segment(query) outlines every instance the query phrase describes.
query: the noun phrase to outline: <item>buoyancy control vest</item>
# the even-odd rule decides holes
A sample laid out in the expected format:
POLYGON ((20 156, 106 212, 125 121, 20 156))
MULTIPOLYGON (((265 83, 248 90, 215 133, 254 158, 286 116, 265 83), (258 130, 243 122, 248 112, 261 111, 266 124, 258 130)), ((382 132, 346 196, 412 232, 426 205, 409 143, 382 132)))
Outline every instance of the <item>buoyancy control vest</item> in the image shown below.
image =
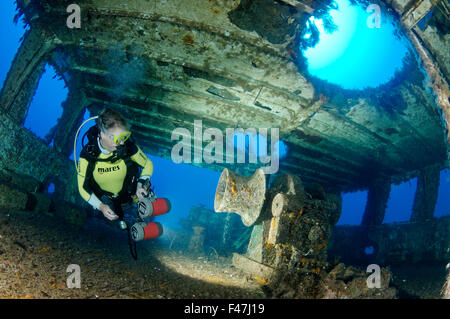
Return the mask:
POLYGON ((98 128, 95 124, 83 135, 82 142, 82 150, 80 154, 80 158, 85 158, 88 162, 85 179, 83 187, 89 192, 93 193, 99 198, 105 195, 111 198, 120 199, 120 202, 125 203, 130 201, 133 194, 135 194, 137 186, 137 182, 140 175, 141 169, 137 163, 130 158, 139 151, 131 136, 123 145, 117 146, 117 150, 112 153, 108 158, 99 158, 101 151, 99 147, 97 139, 100 133, 98 128), (97 162, 107 162, 114 163, 121 160, 124 160, 127 170, 120 193, 116 194, 101 189, 94 179, 93 172, 97 162), (88 140, 87 144, 83 144, 86 136, 88 140))

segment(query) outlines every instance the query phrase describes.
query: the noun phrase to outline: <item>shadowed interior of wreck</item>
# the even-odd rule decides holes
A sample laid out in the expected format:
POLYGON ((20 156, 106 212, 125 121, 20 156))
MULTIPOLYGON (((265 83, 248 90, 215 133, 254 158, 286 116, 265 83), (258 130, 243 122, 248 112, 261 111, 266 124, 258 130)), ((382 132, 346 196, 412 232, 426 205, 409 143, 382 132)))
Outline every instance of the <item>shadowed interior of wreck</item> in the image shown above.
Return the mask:
MULTIPOLYGON (((171 160, 174 141, 171 136, 178 127, 195 132, 195 121, 202 120, 202 129, 217 129, 224 133, 227 128, 277 128, 286 153, 280 160, 277 175, 265 177, 257 186, 247 184, 262 165, 258 163, 196 162, 193 155, 190 164, 220 172, 231 172, 223 183, 219 181, 216 196, 230 197, 216 212, 227 211, 234 199, 233 214, 216 214, 204 207, 194 207, 184 223, 192 238, 181 236, 169 244, 198 253, 206 240, 222 242, 217 256, 234 250, 233 265, 252 276, 265 288, 264 296, 305 298, 309 296, 327 298, 339 297, 340 286, 333 281, 338 279, 350 287, 361 289, 362 272, 330 262, 336 260, 359 266, 375 263, 382 266, 426 262, 441 264, 449 262, 449 217, 433 218, 438 195, 440 171, 449 167, 449 134, 450 112, 448 83, 450 63, 448 53, 449 8, 447 1, 421 0, 351 1, 364 8, 374 3, 395 22, 395 30, 408 44, 402 67, 388 82, 364 89, 347 89, 310 75, 303 52, 317 40, 317 33, 305 38, 310 17, 322 18, 328 28, 334 27, 327 14, 334 6, 331 1, 261 0, 204 0, 200 6, 196 0, 160 1, 89 0, 76 2, 81 8, 81 28, 68 28, 67 23, 69 1, 17 0, 17 19, 22 19, 28 27, 0 91, 0 135, 4 141, 0 146, 0 208, 9 215, 16 211, 40 211, 76 226, 85 227, 93 213, 79 197, 76 175, 71 158, 75 135, 86 113, 97 114, 106 107, 119 111, 131 124, 135 140, 145 153, 171 160), (32 99, 46 64, 52 66, 69 91, 62 105, 62 115, 45 139, 39 138, 24 126, 32 99), (392 186, 417 177, 417 183, 410 222, 382 225, 392 186), (341 214, 343 192, 368 190, 368 199, 360 226, 335 226, 341 214), (284 287, 287 280, 307 287, 303 291, 284 287), (207 229, 215 223, 223 227, 216 238, 207 229), (316 276, 312 284, 302 276, 306 273, 316 276), (283 277, 281 269, 289 269, 292 277, 283 277), (285 216, 279 206, 292 213, 285 216), (249 209, 239 212, 246 204, 249 209)), ((382 268, 383 290, 378 297, 393 298, 395 293, 389 286, 391 275, 382 268)), ((377 297, 364 289, 350 297, 377 297)), ((205 148, 207 141, 198 140, 192 139, 205 148)))

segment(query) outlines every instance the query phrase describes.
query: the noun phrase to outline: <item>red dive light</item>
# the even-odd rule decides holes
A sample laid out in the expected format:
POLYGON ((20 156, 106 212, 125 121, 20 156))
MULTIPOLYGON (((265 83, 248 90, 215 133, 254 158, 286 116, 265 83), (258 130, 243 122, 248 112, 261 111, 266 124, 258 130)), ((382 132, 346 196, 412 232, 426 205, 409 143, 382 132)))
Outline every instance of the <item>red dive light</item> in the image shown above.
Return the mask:
POLYGON ((152 199, 148 198, 144 198, 137 204, 138 212, 138 213, 141 218, 145 218, 149 217, 162 215, 167 213, 171 210, 171 205, 169 200, 165 198, 160 198, 152 199))
POLYGON ((131 234, 132 238, 134 241, 138 241, 150 239, 158 237, 162 235, 163 233, 163 229, 161 224, 157 222, 151 222, 147 223, 143 222, 136 222, 131 228, 131 234))

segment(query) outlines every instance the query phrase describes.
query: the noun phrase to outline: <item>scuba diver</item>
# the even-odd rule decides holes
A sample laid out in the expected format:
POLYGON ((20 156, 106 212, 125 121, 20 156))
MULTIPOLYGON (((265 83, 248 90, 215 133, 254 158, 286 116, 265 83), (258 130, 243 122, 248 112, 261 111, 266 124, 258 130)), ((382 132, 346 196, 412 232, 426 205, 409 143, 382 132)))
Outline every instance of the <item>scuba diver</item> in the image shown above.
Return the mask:
POLYGON ((118 220, 120 229, 128 231, 130 250, 133 257, 137 259, 135 243, 137 241, 158 237, 162 235, 163 229, 160 223, 154 222, 145 223, 143 218, 166 214, 170 209, 170 202, 164 198, 157 198, 151 188, 150 179, 153 173, 153 163, 132 140, 128 124, 121 114, 108 108, 102 111, 99 116, 92 117, 83 123, 78 130, 75 138, 74 153, 76 155, 76 146, 78 133, 83 125, 90 120, 96 119, 96 125, 92 126, 84 135, 82 141, 82 148, 78 165, 75 156, 74 160, 78 175, 78 186, 81 197, 95 209, 101 211, 105 218, 111 221, 118 220), (124 217, 123 206, 137 204, 137 220, 130 229, 124 217), (83 142, 87 135, 88 142, 85 146, 83 142))

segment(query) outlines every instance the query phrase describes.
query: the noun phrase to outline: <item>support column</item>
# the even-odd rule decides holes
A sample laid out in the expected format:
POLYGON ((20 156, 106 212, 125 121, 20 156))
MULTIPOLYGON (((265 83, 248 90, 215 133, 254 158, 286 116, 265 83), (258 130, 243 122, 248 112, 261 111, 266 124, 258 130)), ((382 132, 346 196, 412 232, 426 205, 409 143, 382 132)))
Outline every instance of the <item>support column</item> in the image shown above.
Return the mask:
POLYGON ((385 179, 377 179, 373 181, 369 189, 367 202, 366 205, 362 221, 362 225, 366 226, 381 225, 385 216, 385 212, 391 189, 391 183, 389 179, 383 178, 385 179))
POLYGON ((443 122, 444 120, 446 125, 446 130, 448 150, 447 152, 449 156, 450 154, 450 101, 449 103, 450 91, 449 86, 438 65, 433 59, 431 55, 428 51, 422 44, 414 30, 408 30, 407 34, 416 51, 419 55, 422 65, 426 71, 429 78, 430 85, 435 95, 435 100, 442 111, 443 122))
POLYGON ((42 30, 33 28, 25 33, 24 39, 16 54, 6 78, 2 89, 0 93, 0 110, 6 113, 18 124, 22 125, 26 117, 29 105, 37 87, 40 78, 44 69, 47 54, 55 47, 55 40, 42 30))
POLYGON ((435 166, 429 166, 431 167, 424 168, 421 172, 418 179, 417 186, 413 207, 411 219, 412 222, 421 222, 433 218, 435 207, 437 200, 440 181, 440 169, 435 166))
MULTIPOLYGON (((69 89, 69 93, 66 100, 62 103, 63 113, 56 125, 52 130, 54 131, 53 136, 49 136, 49 140, 54 139, 54 148, 59 152, 68 157, 72 153, 74 140, 78 128, 82 123, 85 109, 88 105, 88 101, 83 91, 76 85, 71 85, 69 89)), ((80 139, 82 136, 79 136, 80 139)))

